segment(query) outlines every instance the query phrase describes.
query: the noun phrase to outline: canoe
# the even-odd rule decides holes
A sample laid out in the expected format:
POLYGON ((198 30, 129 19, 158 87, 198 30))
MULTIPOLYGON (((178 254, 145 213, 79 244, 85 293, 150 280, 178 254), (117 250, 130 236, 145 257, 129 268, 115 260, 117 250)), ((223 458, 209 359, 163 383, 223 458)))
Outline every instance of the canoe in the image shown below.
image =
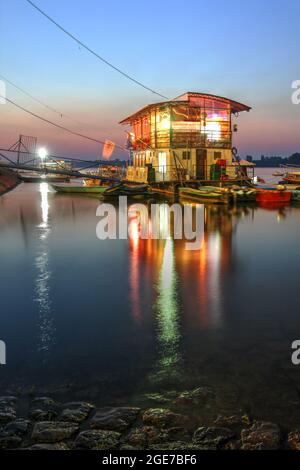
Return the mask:
POLYGON ((228 195, 223 191, 219 188, 211 187, 202 187, 198 189, 189 188, 185 187, 179 187, 179 196, 187 199, 200 200, 206 200, 211 202, 226 203, 228 202, 228 195))
POLYGON ((234 202, 240 203, 245 202, 256 202, 256 193, 257 193, 256 189, 242 188, 238 189, 232 189, 230 190, 230 194, 234 202))
POLYGON ((79 186, 59 185, 51 185, 54 190, 60 193, 76 193, 85 194, 98 193, 102 193, 107 190, 107 186, 79 186))
POLYGON ((109 187, 102 193, 103 197, 117 197, 121 196, 136 197, 144 197, 153 196, 152 192, 147 184, 140 184, 134 185, 121 183, 109 187))
POLYGON ((256 200, 257 202, 270 203, 287 203, 291 201, 291 192, 289 191, 272 190, 262 189, 258 189, 257 192, 256 196, 256 200))

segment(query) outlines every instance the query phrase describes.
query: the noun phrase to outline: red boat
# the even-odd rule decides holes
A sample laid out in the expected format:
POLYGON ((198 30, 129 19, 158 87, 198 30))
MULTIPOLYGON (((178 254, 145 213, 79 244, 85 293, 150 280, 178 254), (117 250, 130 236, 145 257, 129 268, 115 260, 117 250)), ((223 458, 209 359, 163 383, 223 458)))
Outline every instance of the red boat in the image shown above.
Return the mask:
POLYGON ((291 192, 287 191, 277 190, 262 189, 258 189, 257 191, 256 200, 257 202, 270 203, 287 203, 291 201, 291 192))

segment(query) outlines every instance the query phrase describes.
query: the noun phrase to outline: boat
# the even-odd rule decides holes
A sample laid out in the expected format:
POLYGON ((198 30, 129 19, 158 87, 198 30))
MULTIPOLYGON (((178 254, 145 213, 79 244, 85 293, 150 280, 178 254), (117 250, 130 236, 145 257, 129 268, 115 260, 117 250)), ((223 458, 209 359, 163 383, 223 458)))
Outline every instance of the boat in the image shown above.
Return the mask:
POLYGON ((235 186, 230 188, 229 193, 233 201, 234 202, 238 203, 251 202, 256 202, 256 189, 247 187, 239 187, 235 186))
POLYGON ((285 184, 300 184, 300 173, 299 171, 297 172, 287 172, 283 178, 283 180, 285 184))
POLYGON ((81 186, 61 185, 56 185, 52 184, 51 186, 56 192, 61 193, 68 193, 93 194, 97 194, 102 193, 107 190, 107 186, 81 186))
POLYGON ((211 186, 204 186, 197 189, 192 188, 188 187, 179 187, 179 196, 183 198, 197 200, 206 200, 212 202, 223 203, 227 203, 229 199, 229 194, 227 189, 227 191, 222 188, 215 187, 211 186))
POLYGON ((138 197, 142 198, 147 197, 155 195, 154 194, 148 184, 128 184, 122 182, 109 187, 106 187, 104 192, 102 192, 102 197, 117 197, 121 196, 134 197, 134 198, 138 197))
POLYGON ((281 177, 285 175, 286 174, 282 171, 275 171, 272 175, 277 177, 281 177))
POLYGON ((70 180, 71 179, 67 176, 59 175, 47 175, 41 174, 37 172, 31 172, 33 173, 25 172, 23 173, 21 172, 18 173, 20 179, 24 182, 27 183, 35 183, 44 182, 49 183, 62 182, 66 182, 70 180))
POLYGON ((257 202, 266 203, 289 203, 291 200, 291 192, 289 191, 277 189, 263 189, 259 188, 257 189, 256 200, 257 202))

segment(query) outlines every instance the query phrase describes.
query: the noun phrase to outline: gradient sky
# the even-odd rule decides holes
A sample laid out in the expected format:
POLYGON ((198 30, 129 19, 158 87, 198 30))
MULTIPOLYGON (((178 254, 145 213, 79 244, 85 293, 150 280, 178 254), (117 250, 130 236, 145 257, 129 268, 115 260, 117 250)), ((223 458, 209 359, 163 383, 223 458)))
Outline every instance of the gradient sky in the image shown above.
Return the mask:
MULTIPOLYGON (((291 103, 291 82, 300 78, 299 55, 300 0, 253 0, 249 2, 233 0, 216 0, 212 2, 199 0, 106 1, 90 0, 34 0, 38 6, 105 58, 150 87, 171 98, 188 91, 200 91, 229 97, 249 105, 254 109, 249 113, 242 113, 238 119, 239 131, 235 141, 241 156, 280 155, 286 156, 300 150, 300 107, 291 103)), ((7 84, 7 96, 32 111, 65 126, 99 139, 109 138, 123 145, 125 141, 124 127, 118 124, 121 119, 148 103, 159 101, 158 97, 132 83, 82 49, 30 6, 25 0, 0 0, 0 73, 38 98, 85 124, 79 124, 67 118, 62 119, 56 114, 44 108, 7 84)), ((54 128, 7 104, 0 106, 0 146, 10 146, 20 134, 33 135, 54 154, 91 159, 101 156, 101 146, 81 139, 54 128)), ((115 156, 127 156, 116 151, 115 156)))

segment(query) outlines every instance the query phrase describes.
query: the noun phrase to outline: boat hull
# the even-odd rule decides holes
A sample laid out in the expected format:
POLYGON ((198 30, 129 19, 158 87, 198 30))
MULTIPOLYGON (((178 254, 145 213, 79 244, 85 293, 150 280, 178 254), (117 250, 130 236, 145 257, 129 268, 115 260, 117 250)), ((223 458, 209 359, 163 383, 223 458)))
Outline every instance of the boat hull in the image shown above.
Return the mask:
POLYGON ((43 176, 33 176, 19 175, 20 178, 23 182, 28 183, 32 183, 47 182, 45 183, 66 182, 70 180, 70 178, 69 177, 49 176, 41 177, 43 176))
POLYGON ((291 192, 288 191, 270 190, 265 189, 265 190, 262 189, 257 191, 256 200, 257 202, 268 203, 289 203, 291 200, 291 192))
POLYGON ((228 201, 228 197, 223 192, 216 189, 211 188, 207 189, 208 188, 198 189, 188 188, 184 187, 180 187, 179 189, 179 193, 180 197, 187 199, 206 201, 220 203, 227 203, 228 201))
POLYGON ((66 193, 71 194, 69 193, 86 194, 99 194, 104 193, 107 189, 107 187, 103 186, 71 186, 55 185, 51 185, 54 190, 60 193, 66 193))

